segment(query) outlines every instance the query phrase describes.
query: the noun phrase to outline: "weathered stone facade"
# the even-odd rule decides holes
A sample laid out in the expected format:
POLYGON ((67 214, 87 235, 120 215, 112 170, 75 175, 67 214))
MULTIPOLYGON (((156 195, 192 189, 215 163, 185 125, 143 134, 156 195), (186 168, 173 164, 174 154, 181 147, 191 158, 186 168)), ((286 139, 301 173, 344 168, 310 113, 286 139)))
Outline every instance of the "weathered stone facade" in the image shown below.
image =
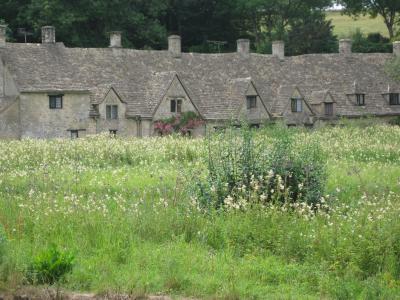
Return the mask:
POLYGON ((125 136, 144 137, 154 135, 154 122, 182 113, 194 111, 206 124, 192 130, 192 136, 203 135, 207 130, 222 127, 226 121, 246 120, 255 127, 271 120, 281 120, 290 125, 312 126, 321 122, 334 122, 340 117, 378 116, 385 120, 394 116, 400 116, 400 104, 397 100, 400 92, 400 83, 388 77, 384 71, 384 65, 396 55, 400 55, 400 44, 395 42, 393 54, 361 54, 351 53, 351 42, 345 39, 340 42, 339 54, 315 54, 292 57, 285 57, 283 41, 273 43, 273 55, 251 54, 249 40, 239 40, 237 53, 219 54, 182 53, 180 36, 170 36, 168 43, 170 48, 166 51, 144 51, 121 48, 121 32, 110 32, 110 47, 101 49, 69 48, 56 41, 55 28, 50 26, 42 27, 42 44, 29 44, 7 43, 5 39, 5 27, 0 25, 0 138, 63 138, 76 137, 105 132, 125 136))

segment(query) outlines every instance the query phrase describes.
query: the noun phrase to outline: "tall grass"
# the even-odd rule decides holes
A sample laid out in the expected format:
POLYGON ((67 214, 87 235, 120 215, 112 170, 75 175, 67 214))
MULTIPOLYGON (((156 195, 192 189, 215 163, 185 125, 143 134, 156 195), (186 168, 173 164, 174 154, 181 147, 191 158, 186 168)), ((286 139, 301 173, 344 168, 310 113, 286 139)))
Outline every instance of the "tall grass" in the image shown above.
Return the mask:
MULTIPOLYGON (((110 139, 104 136, 72 141, 43 141, 29 140, 0 143, 0 222, 4 228, 6 239, 0 267, 0 288, 12 289, 26 282, 27 272, 34 258, 54 245, 74 255, 74 266, 62 284, 66 289, 100 292, 111 291, 140 294, 157 293, 205 298, 236 299, 294 298, 381 299, 397 299, 400 292, 400 209, 399 188, 400 168, 400 128, 376 125, 368 128, 352 127, 323 129, 311 132, 300 130, 291 131, 294 150, 318 143, 326 156, 328 179, 319 209, 312 208, 307 203, 255 205, 247 209, 211 210, 205 211, 192 197, 193 178, 206 179, 208 164, 208 142, 213 148, 221 146, 221 136, 206 141, 174 137, 137 140, 110 139)), ((267 141, 272 150, 281 138, 275 129, 263 129, 254 136, 254 147, 261 140, 267 141)))

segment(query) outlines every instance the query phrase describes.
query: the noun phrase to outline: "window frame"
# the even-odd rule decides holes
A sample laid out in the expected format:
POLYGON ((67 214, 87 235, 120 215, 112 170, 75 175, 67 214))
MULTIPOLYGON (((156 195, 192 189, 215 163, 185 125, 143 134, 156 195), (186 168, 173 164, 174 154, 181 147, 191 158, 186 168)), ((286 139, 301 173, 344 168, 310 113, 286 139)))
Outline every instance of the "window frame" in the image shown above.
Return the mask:
POLYGON ((361 93, 357 93, 356 95, 355 93, 356 99, 356 105, 359 106, 365 106, 366 104, 365 99, 366 94, 361 93))
POLYGON ((172 113, 176 113, 176 108, 177 106, 176 99, 171 99, 170 102, 170 112, 172 113))
POLYGON ((170 112, 173 113, 182 113, 183 102, 182 99, 181 99, 173 98, 175 99, 170 99, 170 112))
POLYGON ((298 113, 303 112, 303 98, 291 98, 291 111, 294 113, 298 113))
POLYGON ((399 93, 389 93, 389 105, 393 106, 397 106, 400 105, 400 97, 399 93))
POLYGON ((115 137, 117 136, 118 132, 118 130, 116 129, 109 129, 109 132, 110 136, 115 137))
POLYGON ((78 139, 79 137, 79 130, 69 130, 70 132, 70 136, 72 140, 74 139, 78 139))
POLYGON ((48 95, 49 99, 49 109, 63 109, 63 94, 59 94, 55 95, 56 94, 52 95, 48 95), (60 100, 59 105, 57 105, 57 101, 58 99, 60 100))
POLYGON ((325 102, 324 105, 324 112, 325 116, 333 116, 334 114, 334 103, 332 102, 325 102), (329 106, 329 110, 328 108, 329 106))
POLYGON ((246 96, 247 106, 247 108, 248 110, 257 108, 257 97, 256 95, 252 95, 250 96, 246 96))
POLYGON ((118 109, 119 111, 118 105, 114 104, 107 104, 106 107, 106 120, 118 120, 119 116, 119 114, 118 109))

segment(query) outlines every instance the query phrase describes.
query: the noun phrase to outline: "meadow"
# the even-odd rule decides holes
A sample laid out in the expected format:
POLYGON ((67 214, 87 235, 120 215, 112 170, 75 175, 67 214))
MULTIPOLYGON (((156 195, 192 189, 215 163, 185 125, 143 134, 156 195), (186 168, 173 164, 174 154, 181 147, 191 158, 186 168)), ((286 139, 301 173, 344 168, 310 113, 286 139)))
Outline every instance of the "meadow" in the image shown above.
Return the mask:
POLYGON ((375 18, 371 18, 370 16, 360 16, 356 18, 350 17, 352 16, 343 15, 339 12, 333 11, 335 12, 327 12, 327 19, 332 21, 332 25, 334 25, 334 33, 340 38, 349 38, 358 29, 366 35, 370 33, 381 33, 383 36, 388 37, 388 31, 384 23, 383 19, 379 16, 375 18))
MULTIPOLYGON (((11 291, 29 282, 29 269, 35 259, 52 246, 73 256, 73 269, 58 283, 63 289, 75 291, 114 292, 136 295, 160 294, 201 299, 400 299, 400 127, 384 125, 359 126, 348 125, 343 127, 328 127, 315 130, 285 129, 295 140, 294 149, 307 149, 308 145, 317 144, 325 157, 327 178, 323 195, 317 210, 302 202, 289 205, 275 203, 234 206, 228 200, 219 210, 202 207, 193 195, 193 188, 200 178, 206 178, 209 148, 218 147, 222 135, 205 139, 192 139, 175 136, 138 139, 111 138, 105 135, 73 140, 29 140, 0 142, 0 291, 11 291)), ((283 130, 267 127, 254 133, 254 139, 264 139, 273 147, 283 130)), ((257 178, 250 185, 257 191, 257 178)))

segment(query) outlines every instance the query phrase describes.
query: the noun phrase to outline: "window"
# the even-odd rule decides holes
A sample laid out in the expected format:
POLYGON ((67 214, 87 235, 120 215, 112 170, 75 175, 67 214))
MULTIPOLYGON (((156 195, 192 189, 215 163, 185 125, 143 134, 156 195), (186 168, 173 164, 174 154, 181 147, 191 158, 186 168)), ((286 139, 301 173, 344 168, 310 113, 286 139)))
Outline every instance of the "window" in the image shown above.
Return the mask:
POLYGON ((400 105, 399 93, 390 93, 389 96, 389 101, 390 105, 400 105))
POLYGON ((171 102, 171 112, 174 113, 181 113, 182 111, 182 100, 180 99, 172 99, 171 102))
POLYGON ((52 109, 62 109, 63 107, 63 95, 49 95, 49 108, 52 109))
POLYGON ((365 106, 365 94, 356 94, 356 102, 358 106, 365 106))
POLYGON ((256 108, 257 106, 257 97, 255 96, 247 96, 247 109, 249 109, 256 108))
POLYGON ((291 101, 291 108, 292 112, 302 112, 302 99, 300 98, 292 98, 291 101))
POLYGON ((115 137, 116 137, 117 133, 117 130, 109 130, 110 136, 115 137))
POLYGON ((75 139, 79 138, 79 131, 77 130, 70 130, 71 138, 71 139, 75 139))
POLYGON ((333 103, 325 103, 325 115, 330 116, 334 115, 333 114, 333 103))
POLYGON ((106 119, 109 120, 114 120, 118 119, 118 105, 107 105, 106 108, 106 119))

